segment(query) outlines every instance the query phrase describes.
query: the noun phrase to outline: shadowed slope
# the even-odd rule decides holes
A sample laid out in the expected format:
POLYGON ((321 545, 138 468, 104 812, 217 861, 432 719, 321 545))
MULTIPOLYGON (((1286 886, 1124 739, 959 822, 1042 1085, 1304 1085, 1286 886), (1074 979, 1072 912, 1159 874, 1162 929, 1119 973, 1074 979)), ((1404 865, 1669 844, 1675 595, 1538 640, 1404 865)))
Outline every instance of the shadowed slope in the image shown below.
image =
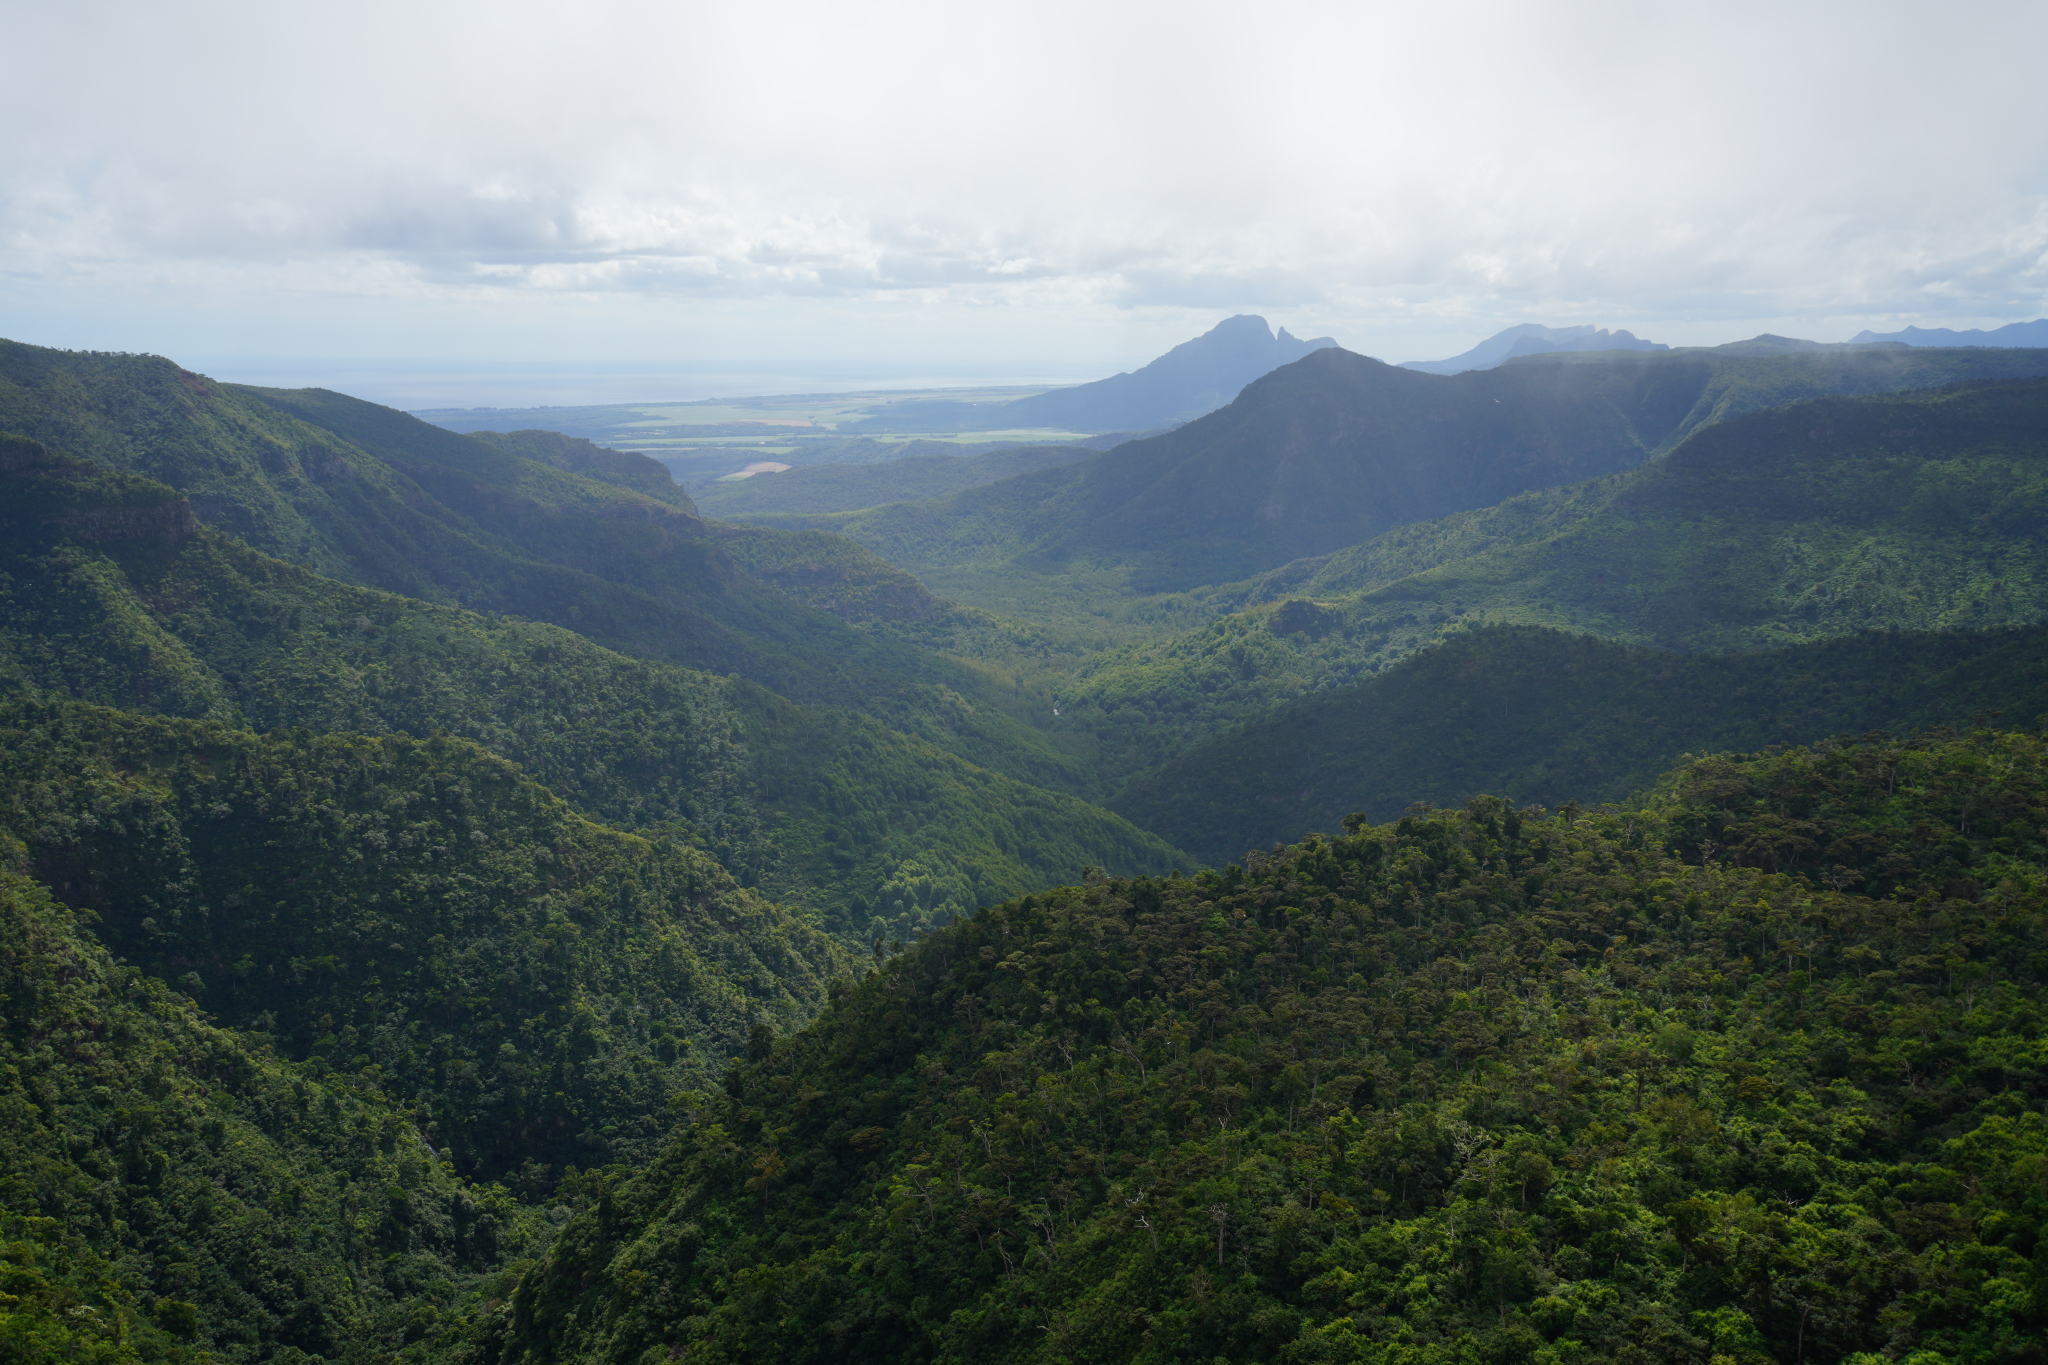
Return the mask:
POLYGON ((956 591, 961 566, 1051 576, 1091 567, 1120 569, 1129 592, 1163 592, 1234 581, 1302 557, 1328 554, 1398 527, 1500 502, 1513 495, 1634 468, 1701 427, 1746 412, 1821 394, 1882 392, 1983 375, 2002 376, 2048 373, 2048 351, 1871 350, 1748 357, 1689 352, 1542 356, 1450 377, 1424 375, 1330 347, 1251 383, 1231 406, 1174 431, 1056 469, 1029 473, 943 499, 820 517, 759 516, 756 524, 841 530, 898 565, 956 591))
POLYGON ((1768 651, 1720 655, 1679 655, 1527 627, 1497 627, 1459 635, 1361 683, 1305 696, 1256 721, 1203 738, 1111 802, 1121 812, 1214 865, 1318 830, 1335 831, 1349 812, 1391 820, 1417 801, 1453 806, 1480 792, 1541 804, 1616 802, 1646 787, 1681 755, 1816 741, 1832 735, 1965 722, 1991 712, 2017 723, 2048 715, 2048 628, 1989 632, 1874 634, 1768 651))

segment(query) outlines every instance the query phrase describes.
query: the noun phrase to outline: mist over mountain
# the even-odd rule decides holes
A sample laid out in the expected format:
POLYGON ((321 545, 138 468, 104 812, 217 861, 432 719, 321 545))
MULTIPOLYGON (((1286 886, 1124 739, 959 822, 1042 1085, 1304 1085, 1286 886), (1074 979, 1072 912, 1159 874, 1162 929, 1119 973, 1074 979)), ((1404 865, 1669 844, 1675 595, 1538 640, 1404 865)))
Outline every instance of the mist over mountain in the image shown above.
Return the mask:
POLYGON ((843 424, 840 430, 991 430, 1049 428, 1080 432, 1135 431, 1188 421, 1229 404, 1247 384, 1314 351, 1338 344, 1331 338, 1298 339, 1282 327, 1276 335, 1262 316, 1237 314, 1204 334, 1181 344, 1136 371, 999 404, 974 404, 937 401, 889 404, 885 414, 860 423, 843 424))
POLYGON ((1947 346, 2048 347, 2048 318, 2027 322, 2013 323, 1989 330, 1908 327, 1892 333, 1881 333, 1865 330, 1852 339, 1852 343, 1895 342, 1913 346, 1943 347, 1947 346))
POLYGON ((1446 376, 1476 369, 1490 369, 1520 356, 1556 352, 1639 351, 1664 351, 1670 347, 1638 338, 1626 330, 1609 331, 1588 325, 1560 328, 1530 323, 1504 329, 1463 354, 1443 360, 1403 362, 1400 367, 1446 376))

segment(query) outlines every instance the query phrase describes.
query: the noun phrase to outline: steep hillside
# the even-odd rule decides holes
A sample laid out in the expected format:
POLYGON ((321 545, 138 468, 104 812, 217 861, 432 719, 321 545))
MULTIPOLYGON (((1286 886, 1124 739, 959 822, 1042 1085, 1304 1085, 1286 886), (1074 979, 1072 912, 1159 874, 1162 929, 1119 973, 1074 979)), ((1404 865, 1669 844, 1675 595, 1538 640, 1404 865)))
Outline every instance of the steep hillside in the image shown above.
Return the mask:
POLYGON ((1770 744, 1811 742, 1835 735, 1966 723, 1989 713, 2016 723, 2048 718, 2048 627, 2000 631, 1867 634, 1767 651, 1685 656, 1530 627, 1494 627, 1458 634, 1362 682, 1309 695, 1241 726, 1206 735, 1110 802, 1116 809, 1215 866, 1267 845, 1337 828, 1350 811, 1389 821, 1418 801, 1453 806, 1480 792, 1538 804, 1621 802, 1686 753, 1752 751, 1770 744))
MULTIPOLYGON (((498 450, 591 479, 621 487, 687 511, 698 510, 662 464, 644 455, 601 447, 588 440, 538 429, 505 433, 486 431, 471 433, 468 439, 498 450)), ((258 390, 266 394, 290 391, 258 390)))
POLYGON ((401 1105, 355 1079, 289 1063, 263 1041, 215 1025, 185 996, 114 958, 86 927, 92 917, 70 911, 17 869, 18 843, 0 854, 0 1256, 0 1350, 8 1361, 197 1364, 319 1360, 443 1361, 463 1357, 482 1317, 551 1228, 542 1210, 521 1208, 500 1188, 474 1186, 456 1175, 401 1105))
MULTIPOLYGON (((259 554, 196 522, 172 489, 133 476, 105 474, 21 443, 0 446, 10 519, 0 530, 0 675, 7 688, 231 724, 426 737, 439 731, 473 740, 512 761, 596 818, 631 827, 684 830, 747 882, 824 917, 839 934, 906 933, 931 920, 1078 875, 1086 866, 1163 870, 1186 860, 1169 847, 1097 807, 989 772, 855 712, 797 706, 748 683, 622 656, 556 627, 490 618, 339 583, 259 554)), ((934 687, 922 713, 937 736, 959 745, 979 722, 968 699, 934 687)))
MULTIPOLYGON (((852 706, 950 745, 952 734, 974 733, 962 754, 1021 778, 1084 786, 1068 758, 1000 708, 1015 701, 989 677, 886 630, 860 629, 828 608, 854 603, 867 623, 900 593, 900 573, 851 545, 820 560, 816 537, 783 541, 748 531, 748 569, 725 550, 721 528, 702 521, 654 462, 545 433, 465 438, 387 408, 321 390, 267 390, 215 383, 159 357, 77 353, 0 343, 0 429, 37 437, 56 450, 166 482, 188 498, 194 516, 264 551, 337 578, 403 595, 558 624, 624 653, 744 677, 797 701, 852 706), (966 697, 970 724, 934 718, 932 697, 966 697)), ((926 632, 933 600, 921 592, 906 601, 910 621, 926 632)))
POLYGON ((69 906, 94 914, 94 933, 124 961, 185 990, 220 1023, 264 1034, 289 1056, 357 1076, 417 1114, 426 1138, 467 1175, 501 1179, 528 1169, 542 1193, 546 1171, 648 1157, 668 1130, 667 1099, 714 1076, 759 1027, 783 1033, 811 1016, 848 959, 815 926, 739 887, 710 857, 675 840, 649 840, 589 823, 507 763, 462 740, 246 731, 67 703, 0 710, 0 825, 29 872, 69 906))
POLYGON ((1591 817, 1491 801, 1344 833, 1194 879, 1097 882, 995 908, 924 941, 699 1102, 661 1162, 613 1181, 518 1290, 506 1361, 929 1362, 1372 1362, 1615 1360, 1655 1362, 2029 1362, 2048 1328, 2048 1077, 2044 884, 2048 759, 2041 736, 1980 733, 1966 739, 1853 744, 1688 765, 1641 810, 1591 817))
POLYGON ((1172 639, 1103 656, 1061 699, 1070 720, 1112 732, 1154 760, 1205 732, 1306 692, 1353 681, 1427 646, 1457 622, 1544 624, 1625 642, 1684 650, 1755 649, 1870 630, 1985 629, 2048 620, 2048 380, 2021 380, 1896 397, 1825 399, 1742 417, 1702 429, 1664 459, 1635 472, 1406 530, 1315 565, 1299 582, 1319 593, 1238 613, 1172 639))
POLYGON ((1168 592, 1227 582, 1368 540, 1396 527, 1495 504, 1518 493, 1633 469, 1706 424, 1820 394, 1896 391, 1960 378, 2048 374, 2048 351, 1864 350, 1754 357, 1695 352, 1539 356, 1446 378, 1403 370, 1337 349, 1325 349, 1254 382, 1228 407, 1172 432, 1054 470, 1026 474, 941 499, 818 517, 755 516, 757 524, 839 530, 948 594, 993 610, 1020 610, 1004 583, 1019 573, 1047 576, 1114 568, 1122 593, 1168 592))

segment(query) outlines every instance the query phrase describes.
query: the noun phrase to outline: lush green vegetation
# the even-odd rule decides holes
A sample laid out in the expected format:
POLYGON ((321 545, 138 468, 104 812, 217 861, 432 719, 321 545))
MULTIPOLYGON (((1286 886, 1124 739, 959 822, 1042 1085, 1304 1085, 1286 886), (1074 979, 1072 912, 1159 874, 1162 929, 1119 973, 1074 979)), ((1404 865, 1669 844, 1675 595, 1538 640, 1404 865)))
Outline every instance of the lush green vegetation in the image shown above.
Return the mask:
POLYGON ((743 889, 699 850, 592 825, 506 763, 461 740, 251 732, 69 703, 13 706, 0 715, 0 822, 30 871, 69 905, 96 913, 98 936, 128 963, 186 990, 222 1023, 273 1039, 288 1054, 359 1078, 415 1111, 427 1138, 466 1173, 508 1178, 525 1169, 536 1194, 552 1187, 546 1171, 647 1157, 667 1129, 669 1097, 704 1081, 760 1027, 786 1032, 812 1014, 845 958, 816 927, 743 889))
POLYGON ((1678 654, 1533 627, 1491 627, 1458 634, 1360 683, 1311 694, 1244 725, 1209 734, 1117 796, 1112 806, 1212 865, 1319 830, 1335 831, 1349 811, 1392 820, 1417 801, 1453 806, 1480 792, 1541 804, 1619 802, 1649 785, 1684 754, 1750 750, 1774 743, 1806 743, 1834 735, 1964 724, 1990 714, 2024 724, 2048 718, 2048 627, 1986 632, 1883 632, 1756 652, 1678 654))
POLYGON ((133 966, 117 962, 86 927, 93 919, 59 903, 18 869, 24 850, 10 836, 0 855, 0 1359, 29 1363, 416 1361, 466 1360, 487 1305, 503 1297, 554 1221, 496 1188, 467 1184, 403 1109, 357 1079, 290 1064, 259 1039, 209 1023, 191 1001, 133 966))
POLYGON ((1874 741, 1688 765, 1642 807, 1608 815, 1522 810, 1497 799, 1346 832, 1196 879, 1108 880, 1007 904, 936 934, 839 999, 813 1027, 732 1073, 653 1168, 614 1180, 519 1290, 509 1347, 515 1361, 1157 1361, 1401 1362, 2038 1360, 2048 1321, 2048 1018, 2042 1008, 2048 757, 2039 735, 1976 733, 1967 738, 1874 741))
POLYGON ((1089 785, 1068 754, 1010 713, 1028 710, 1025 697, 1007 678, 935 653, 931 599, 920 591, 905 592, 902 573, 852 545, 822 551, 826 537, 740 532, 745 564, 727 549, 734 538, 698 518, 656 462, 543 432, 460 436, 402 413, 324 390, 275 390, 218 384, 159 357, 74 353, 0 342, 0 426, 111 470, 153 477, 188 497, 193 515, 260 550, 335 578, 408 596, 559 625, 623 653, 743 677, 799 702, 853 707, 949 748, 975 762, 1026 780, 1079 791, 1089 785), (965 697, 972 716, 962 724, 956 699, 965 697))
POLYGON ((535 429, 509 432, 470 432, 468 439, 500 451, 551 466, 589 479, 623 488, 692 512, 698 509, 661 463, 640 454, 601 447, 586 439, 564 435, 556 431, 535 429))
POLYGON ((1180 432, 927 502, 759 528, 709 523, 651 461, 546 431, 461 436, 337 394, 224 387, 158 359, 0 347, 0 430, 0 468, 0 1360, 116 1362, 1234 1360, 1414 1364, 2041 1365, 2048 1328, 2048 748, 2038 732, 1889 730, 2048 713, 2041 528, 2048 523, 2048 380, 1742 412, 1771 402, 2040 368, 2041 352, 1559 356, 1444 381, 1321 352, 1180 432), (933 595, 959 582, 1039 619, 1029 627, 933 595), (1167 873, 1319 827, 1331 832, 1218 870, 1167 873), (820 528, 857 525, 904 567, 820 528), (1075 798, 1119 788, 1133 822, 1075 798), (1540 488, 1432 523, 1427 512, 1540 488))
POLYGON ((1303 568, 1304 586, 1363 589, 1346 596, 1293 598, 1229 615, 1193 632, 1096 657, 1062 693, 1061 709, 1073 726, 1095 730, 1134 768, 1156 763, 1186 743, 1286 700, 1373 674, 1467 624, 1513 623, 1555 626, 1619 641, 1690 651, 1764 648, 1876 629, 1986 629, 2048 618, 2048 381, 2024 380, 1897 397, 1825 399, 1706 426, 1669 455, 1637 471, 1413 528, 1303 568))
POLYGON ((854 712, 798 707, 747 683, 625 657, 555 627, 491 618, 343 584, 268 558, 193 522, 171 490, 131 475, 108 475, 21 443, 5 485, 21 517, 0 539, 0 679, 35 693, 231 724, 423 737, 440 732, 469 739, 512 761, 595 818, 633 828, 672 829, 704 846, 746 883, 816 914, 832 931, 866 944, 874 933, 908 934, 923 923, 1077 876, 1091 864, 1131 872, 1164 870, 1191 860, 1104 810, 973 766, 940 747, 974 750, 986 712, 941 686, 927 686, 914 739, 854 712))

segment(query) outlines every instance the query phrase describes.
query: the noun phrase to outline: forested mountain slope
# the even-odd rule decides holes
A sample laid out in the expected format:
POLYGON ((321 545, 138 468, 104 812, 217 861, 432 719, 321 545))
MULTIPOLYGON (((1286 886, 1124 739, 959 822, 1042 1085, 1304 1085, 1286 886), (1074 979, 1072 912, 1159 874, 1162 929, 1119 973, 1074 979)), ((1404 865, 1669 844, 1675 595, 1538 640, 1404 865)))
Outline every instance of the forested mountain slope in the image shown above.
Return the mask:
POLYGON ((521 1208, 501 1188, 476 1186, 457 1176, 398 1103, 353 1079, 291 1064, 260 1040, 211 1023, 187 998, 110 955, 79 916, 18 871, 19 844, 0 851, 0 1259, 0 1350, 9 1361, 127 1365, 131 1362, 445 1361, 465 1359, 485 1303, 498 1298, 552 1228, 541 1210, 521 1208))
MULTIPOLYGON (((468 439, 507 453, 544 464, 603 483, 612 484, 689 511, 697 510, 692 500, 662 464, 642 454, 600 447, 590 440, 547 430, 528 429, 509 432, 473 432, 468 439)), ((256 389, 256 393, 289 395, 297 391, 256 389)))
MULTIPOLYGON (((1076 876, 1087 866, 1160 871, 1187 861, 1167 845, 1097 807, 991 773, 852 711, 797 706, 747 683, 623 656, 555 627, 489 618, 341 583, 259 554, 196 522, 174 490, 132 475, 108 474, 21 442, 0 446, 8 515, 0 543, 0 682, 32 693, 230 724, 426 737, 439 731, 473 740, 516 764, 594 817, 633 828, 672 829, 700 842, 747 883, 824 917, 830 930, 865 941, 872 931, 905 935, 936 918, 1076 876)), ((932 722, 972 726, 973 707, 955 695, 932 722)))
POLYGON ((979 565, 993 592, 1008 573, 1060 574, 1091 567, 1120 569, 1126 593, 1167 592, 1227 582, 1362 542, 1396 527, 1500 502, 1516 494, 1632 469, 1702 427, 1747 412, 1822 394, 1897 391, 1960 379, 2048 374, 2048 351, 1879 350, 1753 357, 1682 353, 1541 356, 1450 377, 1420 374, 1334 348, 1320 350, 1249 385, 1232 405, 1183 427, 1058 469, 1021 475, 939 500, 808 518, 753 516, 759 524, 839 530, 961 600, 996 608, 960 570, 979 565))
POLYGON ((1429 645, 1453 622, 1542 624, 1670 650, 1753 649, 1877 629, 1985 629, 2048 620, 2048 381, 2017 380, 1892 397, 1824 399, 1744 416, 1700 430, 1665 458, 1631 473, 1394 533, 1381 543, 1329 558, 1302 584, 1335 590, 1357 581, 1365 591, 1243 611, 1172 639, 1100 656, 1061 699, 1072 724, 1100 729, 1143 765, 1281 700, 1352 681, 1429 645))
POLYGON ((1835 735, 1965 724, 1975 716, 2000 715, 2008 722, 2048 721, 2048 626, 1981 632, 1878 632, 1768 650, 1705 655, 1633 647, 1541 628, 1503 626, 1458 633, 1367 680, 1303 697, 1257 720, 1205 736, 1113 799, 1111 806, 1215 866, 1269 845, 1337 829, 1350 811, 1389 821, 1417 802, 1456 805, 1478 792, 1547 805, 1625 800, 1686 753, 1753 751, 1775 743, 1809 743, 1835 735))
MULTIPOLYGON (((1087 784, 1068 756, 1000 708, 1016 701, 992 676, 906 641, 948 623, 949 607, 855 544, 707 524, 654 461, 546 433, 456 435, 403 413, 323 390, 273 390, 218 384, 159 357, 67 352, 0 342, 0 431, 22 432, 66 453, 167 482, 190 500, 193 515, 264 551, 334 577, 412 597, 555 623, 624 653, 745 677, 796 701, 855 707, 1017 777, 1076 789, 1087 784), (726 548, 730 534, 746 539, 745 562, 726 548)), ((984 618, 950 623, 985 631, 984 618)))
POLYGON ((416 1115, 425 1136, 467 1175, 488 1178, 647 1157, 667 1131, 667 1098, 711 1079, 759 1027, 787 1032, 815 1012, 847 956, 810 922, 739 887, 709 856, 676 840, 644 839, 587 822, 511 765, 462 740, 248 731, 62 702, 0 709, 0 824, 27 871, 71 907, 94 914, 93 931, 120 959, 186 991, 219 1022, 270 1037, 288 1055, 361 1076, 416 1115))
POLYGON ((1962 739, 1875 741, 1688 765, 1641 808, 1610 815, 1547 814, 1494 800, 1347 832, 1195 879, 1102 881, 1004 905, 936 934, 839 999, 812 1027, 734 1072, 651 1169, 619 1176, 518 1290, 507 1361, 1046 1362, 1808 1361, 2031 1362, 2048 1327, 2048 1016, 2042 1005, 2048 761, 2041 735, 1978 733, 1962 739))

